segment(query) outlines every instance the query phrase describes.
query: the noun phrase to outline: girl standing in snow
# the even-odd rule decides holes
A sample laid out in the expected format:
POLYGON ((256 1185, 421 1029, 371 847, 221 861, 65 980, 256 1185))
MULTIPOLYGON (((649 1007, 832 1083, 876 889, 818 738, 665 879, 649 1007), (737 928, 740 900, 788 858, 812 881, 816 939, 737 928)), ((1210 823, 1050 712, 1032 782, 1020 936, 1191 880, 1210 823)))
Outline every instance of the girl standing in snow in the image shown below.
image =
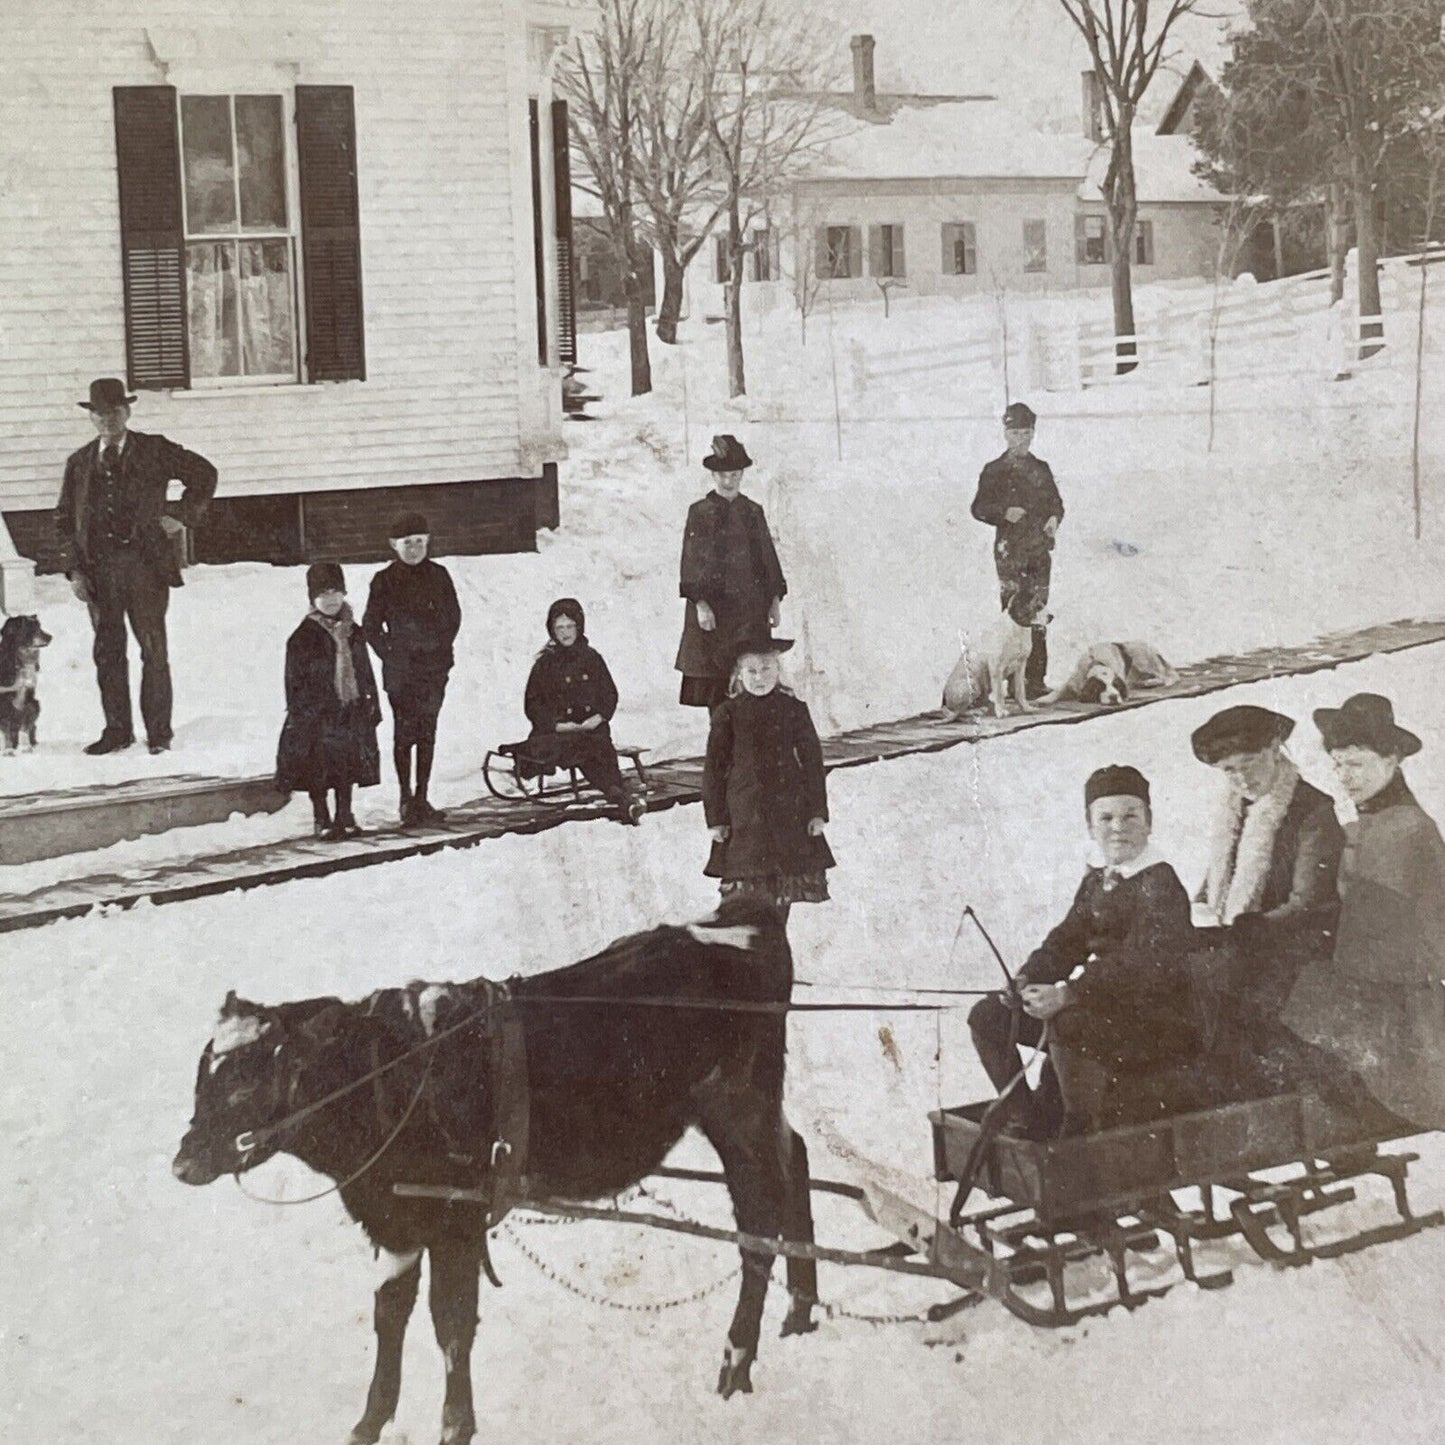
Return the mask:
POLYGON ((380 778, 376 731, 382 717, 365 639, 346 600, 344 575, 338 563, 324 562, 308 566, 306 580, 312 608, 287 642, 285 680, 287 712, 278 746, 276 785, 282 792, 307 791, 313 804, 316 837, 335 840, 356 836, 361 831, 352 812, 352 787, 378 785, 380 778), (334 818, 329 807, 328 790, 336 797, 334 818))
POLYGON ((792 903, 827 901, 826 871, 835 861, 823 834, 828 815, 822 749, 806 705, 780 684, 779 654, 791 648, 793 642, 753 630, 738 642, 728 697, 713 713, 705 762, 703 792, 705 818, 714 842, 704 874, 720 879, 722 897, 741 895, 767 899, 786 917, 792 903))

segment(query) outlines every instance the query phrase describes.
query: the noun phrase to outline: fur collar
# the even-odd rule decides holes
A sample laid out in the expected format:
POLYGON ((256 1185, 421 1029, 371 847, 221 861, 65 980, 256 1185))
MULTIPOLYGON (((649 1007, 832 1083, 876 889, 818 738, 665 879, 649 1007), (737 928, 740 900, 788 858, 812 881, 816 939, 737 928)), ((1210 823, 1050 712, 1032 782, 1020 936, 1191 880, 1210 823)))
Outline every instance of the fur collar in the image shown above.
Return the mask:
POLYGON ((1204 891, 1205 903, 1223 925, 1231 925, 1240 914, 1257 910, 1264 894, 1277 836, 1301 780, 1297 768, 1288 758, 1281 756, 1277 774, 1268 794, 1248 806, 1242 794, 1232 788, 1226 791, 1212 830, 1210 859, 1204 891))

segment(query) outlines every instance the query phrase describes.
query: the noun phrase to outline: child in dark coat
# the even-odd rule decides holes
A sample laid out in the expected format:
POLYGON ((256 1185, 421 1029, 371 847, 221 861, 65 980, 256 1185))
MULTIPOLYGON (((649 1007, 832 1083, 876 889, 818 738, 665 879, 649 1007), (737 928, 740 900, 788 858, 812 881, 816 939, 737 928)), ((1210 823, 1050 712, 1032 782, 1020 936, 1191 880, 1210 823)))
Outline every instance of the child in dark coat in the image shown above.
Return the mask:
POLYGON ((969 1022, 978 1054, 996 1088, 1011 1092, 1010 1112, 1027 1133, 1044 1138, 1060 1130, 1058 1092, 1062 1092, 1062 1131, 1071 1134, 1097 1125, 1110 1093, 1124 1080, 1161 1072, 1194 1058, 1199 1046, 1187 965, 1194 938, 1188 894, 1171 866, 1148 847, 1152 822, 1148 781, 1133 767, 1112 766, 1094 772, 1085 788, 1086 816, 1095 852, 1069 911, 1018 971, 1011 996, 991 995, 972 1009, 969 1022), (1038 1047, 1046 1031, 1053 1074, 1037 1096, 1025 1084, 1017 1044, 1038 1047))
POLYGON ((609 726, 618 704, 618 692, 604 659, 586 640, 584 611, 577 599, 561 598, 550 604, 546 624, 549 641, 536 658, 526 686, 524 708, 532 728, 522 766, 544 772, 560 766, 574 766, 618 808, 623 822, 638 823, 646 810, 645 801, 625 788, 609 726))
POLYGON ((332 840, 353 837, 361 831, 352 812, 352 789, 379 784, 379 760, 376 733, 381 717, 377 689, 364 638, 346 599, 344 575, 338 563, 312 563, 305 576, 312 608, 287 642, 285 678, 287 713, 278 745, 276 784, 283 792, 307 791, 313 804, 316 836, 332 840), (328 792, 335 795, 335 813, 330 812, 328 792))
POLYGON ((719 879, 722 897, 742 895, 766 899, 786 917, 792 902, 823 902, 829 897, 825 871, 836 863, 823 835, 828 816, 822 749, 806 705, 780 684, 778 654, 791 648, 792 642, 755 630, 737 644, 728 697, 713 713, 705 762, 703 796, 705 819, 714 840, 705 874, 719 879))
POLYGON ((389 541, 398 558, 373 577, 363 623, 366 638, 383 662, 383 683, 393 709, 393 757, 400 790, 400 812, 403 825, 431 825, 443 820, 444 814, 429 803, 428 792, 434 756, 437 721, 454 659, 453 645, 460 627, 461 613, 455 589, 447 570, 427 556, 430 534, 428 520, 419 513, 406 513, 393 521, 389 541), (415 784, 411 772, 415 752, 415 784))

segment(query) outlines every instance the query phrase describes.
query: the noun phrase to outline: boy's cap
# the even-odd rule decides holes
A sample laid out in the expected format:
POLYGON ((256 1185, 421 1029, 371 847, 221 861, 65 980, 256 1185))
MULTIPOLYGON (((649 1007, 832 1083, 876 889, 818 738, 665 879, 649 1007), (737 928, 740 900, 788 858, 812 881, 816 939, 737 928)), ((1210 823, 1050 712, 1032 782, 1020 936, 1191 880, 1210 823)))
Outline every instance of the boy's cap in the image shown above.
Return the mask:
POLYGON ((408 512, 397 515, 393 520, 388 534, 389 540, 394 540, 417 535, 430 535, 430 528, 427 518, 419 512, 408 512))
POLYGON ((308 597, 312 599, 327 591, 338 590, 344 593, 346 589, 343 568, 336 562, 317 562, 308 566, 306 574, 308 597))
POLYGON ((1015 402, 1008 405, 1003 415, 1003 424, 1006 429, 1028 429, 1034 427, 1037 419, 1035 413, 1027 404, 1020 402, 1015 402))
POLYGON ((1107 797, 1130 796, 1141 799, 1146 806, 1150 806, 1150 786, 1148 781, 1135 767, 1117 764, 1098 769, 1088 778, 1085 788, 1086 811, 1098 799, 1107 797))

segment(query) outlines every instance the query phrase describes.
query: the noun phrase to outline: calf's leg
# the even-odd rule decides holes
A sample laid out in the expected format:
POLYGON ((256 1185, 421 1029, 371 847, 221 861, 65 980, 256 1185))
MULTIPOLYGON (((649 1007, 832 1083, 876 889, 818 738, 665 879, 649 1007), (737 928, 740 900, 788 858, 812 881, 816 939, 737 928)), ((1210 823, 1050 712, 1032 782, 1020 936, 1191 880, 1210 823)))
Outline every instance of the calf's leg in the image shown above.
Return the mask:
POLYGON ((475 1434, 470 1358, 478 1319, 480 1251, 475 1244, 463 1241, 449 1241, 430 1245, 429 1302, 438 1343, 443 1351, 445 1367, 445 1393, 442 1423, 441 1445, 469 1445, 475 1434))
MULTIPOLYGON (((713 1101, 700 1125, 720 1157, 739 1231, 770 1238, 779 1237, 782 1232, 785 1190, 776 1124, 755 1098, 733 1096, 713 1101)), ((762 1314, 775 1255, 742 1249, 743 1278, 718 1380, 718 1392, 725 1398, 752 1390, 750 1371, 757 1352, 762 1314)))
POLYGON ((390 1256, 395 1269, 375 1291, 374 1324, 377 1341, 377 1359, 364 1414, 352 1430, 349 1445, 375 1445, 384 1427, 394 1416, 399 1397, 403 1342, 408 1321, 418 1293, 421 1254, 419 1250, 411 1254, 390 1256))
MULTIPOLYGON (((808 1155, 804 1141, 780 1113, 785 1189, 784 1238, 791 1242, 814 1243, 808 1155)), ((792 1301, 781 1330, 782 1336, 811 1332, 818 1327, 811 1313, 818 1302, 817 1261, 790 1257, 787 1261, 787 1281, 792 1301)))

